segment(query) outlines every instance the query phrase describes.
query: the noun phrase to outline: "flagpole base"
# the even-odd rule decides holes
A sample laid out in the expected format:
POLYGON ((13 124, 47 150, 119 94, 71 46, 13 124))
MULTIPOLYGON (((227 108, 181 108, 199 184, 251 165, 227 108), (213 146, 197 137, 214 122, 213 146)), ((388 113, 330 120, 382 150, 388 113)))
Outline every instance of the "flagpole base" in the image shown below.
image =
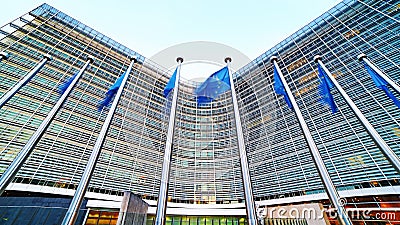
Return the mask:
POLYGON ((273 61, 277 61, 279 59, 275 56, 273 56, 270 58, 270 62, 273 63, 273 61))
POLYGON ((5 59, 6 61, 9 57, 9 54, 5 52, 0 52, 0 59, 5 59))
POLYGON ((228 63, 232 62, 232 59, 230 57, 226 57, 224 60, 226 64, 227 63, 230 62, 228 63))
POLYGON ((175 60, 179 63, 183 63, 184 59, 181 57, 179 57, 175 60))
POLYGON ((316 55, 315 57, 314 55, 314 59, 313 57, 314 62, 319 62, 317 61, 322 60, 322 57, 320 55, 316 55))
POLYGON ((363 53, 357 56, 357 57, 359 61, 363 61, 364 58, 367 58, 367 55, 363 53))

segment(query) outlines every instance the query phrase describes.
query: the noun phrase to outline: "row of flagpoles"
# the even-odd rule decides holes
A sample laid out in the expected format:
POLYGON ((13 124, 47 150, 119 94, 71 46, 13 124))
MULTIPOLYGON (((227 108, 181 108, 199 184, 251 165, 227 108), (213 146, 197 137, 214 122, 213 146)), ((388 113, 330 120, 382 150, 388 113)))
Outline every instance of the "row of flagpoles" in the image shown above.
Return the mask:
MULTIPOLYGON (((289 87, 277 63, 277 57, 271 57, 271 62, 274 68, 274 86, 276 93, 280 95, 284 95, 285 100, 287 103, 289 108, 294 109, 297 118, 299 123, 307 142, 312 158, 324 187, 329 199, 334 206, 337 210, 338 214, 338 218, 341 225, 348 225, 352 224, 345 211, 343 207, 340 203, 340 198, 321 156, 303 116, 302 115, 299 107, 297 104, 293 95, 290 91, 289 87)), ((321 87, 325 88, 327 84, 325 80, 321 80, 321 87)))
MULTIPOLYGON (((242 129, 242 127, 236 94, 233 83, 233 79, 229 72, 229 63, 231 62, 231 58, 226 58, 225 61, 227 66, 214 73, 209 77, 195 90, 195 94, 198 104, 210 103, 220 95, 230 90, 233 104, 238 146, 240 161, 246 208, 248 223, 252 225, 256 225, 257 221, 255 203, 253 197, 249 168, 242 129)), ((174 90, 173 95, 169 119, 167 138, 165 146, 164 157, 163 161, 160 187, 158 196, 156 212, 154 223, 156 225, 165 225, 169 181, 172 152, 173 139, 174 135, 176 107, 178 99, 180 72, 181 63, 184 61, 181 57, 176 60, 179 64, 166 86, 164 90, 164 97, 167 98, 171 91, 174 90)))
MULTIPOLYGON (((234 111, 238 145, 244 192, 246 209, 249 225, 254 225, 258 224, 253 197, 246 153, 243 136, 242 128, 236 96, 236 92, 233 85, 233 79, 229 72, 229 63, 232 59, 228 58, 225 60, 227 66, 216 72, 209 77, 194 91, 198 104, 210 103, 221 94, 229 90, 231 91, 232 100, 234 111)), ((274 56, 270 58, 274 71, 274 88, 276 93, 283 96, 289 108, 294 110, 310 150, 312 158, 329 199, 337 211, 340 224, 345 225, 351 225, 352 223, 347 214, 318 149, 313 139, 310 131, 290 89, 277 63, 278 58, 274 56)), ((398 157, 377 132, 342 88, 323 63, 320 56, 313 58, 318 65, 318 71, 320 82, 319 92, 320 91, 322 102, 329 105, 333 114, 338 110, 333 97, 330 91, 333 87, 337 88, 339 92, 385 155, 397 171, 400 172, 400 162, 398 157)), ((182 61, 180 61, 179 65, 170 79, 164 90, 164 97, 167 97, 170 92, 175 88, 172 102, 172 106, 168 128, 168 133, 164 157, 162 175, 155 221, 155 225, 165 225, 166 206, 168 191, 169 170, 171 159, 171 151, 173 139, 175 114, 179 86, 180 68, 182 61)), ((368 60, 366 56, 362 54, 359 57, 378 88, 384 90, 388 97, 393 101, 396 106, 400 108, 398 101, 387 87, 388 84, 399 93, 400 88, 381 71, 368 60)))
MULTIPOLYGON (((227 66, 214 73, 195 90, 198 104, 210 103, 221 94, 230 90, 233 104, 242 177, 248 223, 252 225, 257 225, 256 211, 253 196, 247 158, 237 100, 232 77, 229 72, 229 65, 231 58, 225 60, 227 66)), ((128 68, 107 91, 105 99, 99 103, 99 110, 113 102, 101 130, 72 201, 62 224, 74 224, 95 167, 110 124, 128 78, 136 59, 130 58, 131 62, 128 68)), ((271 57, 274 70, 274 88, 276 93, 283 96, 289 107, 294 110, 308 144, 320 177, 330 200, 338 211, 340 223, 344 225, 352 224, 340 202, 340 197, 332 181, 307 125, 283 75, 277 63, 277 57, 271 57)), ((66 80, 64 84, 59 87, 60 98, 17 156, 0 178, 0 195, 4 192, 31 153, 53 119, 64 103, 74 87, 85 71, 94 60, 90 56, 80 71, 66 80)), ((331 74, 322 61, 320 55, 313 58, 318 65, 320 84, 319 89, 323 102, 329 105, 333 114, 338 110, 330 91, 334 86, 341 95, 396 170, 400 172, 400 162, 398 157, 377 132, 331 74)), ((157 225, 165 225, 165 220, 172 147, 174 134, 175 118, 179 89, 180 69, 183 58, 177 58, 178 66, 164 89, 164 98, 174 89, 169 119, 167 138, 165 147, 155 223, 157 225)), ((389 89, 388 85, 400 94, 400 87, 367 59, 366 55, 361 54, 359 59, 364 65, 377 87, 384 91, 399 109, 400 103, 389 89)), ((30 81, 51 58, 47 54, 33 69, 0 99, 0 108, 6 104, 20 89, 30 81)), ((7 59, 8 55, 1 51, 0 59, 7 59)))
MULTIPOLYGON (((116 81, 108 90, 104 99, 99 103, 98 107, 99 111, 108 106, 112 102, 110 109, 104 122, 89 159, 76 191, 65 216, 62 225, 74 225, 81 205, 97 162, 105 138, 124 88, 134 64, 137 60, 133 57, 129 57, 130 63, 128 68, 116 81)), ((30 155, 52 121, 88 67, 94 62, 94 58, 88 57, 86 62, 82 68, 76 73, 59 86, 58 91, 61 96, 34 133, 10 165, 5 171, 0 178, 0 195, 2 195, 6 188, 12 181, 18 172, 30 155)), ((12 88, 8 92, 4 94, 0 100, 0 108, 4 106, 18 91, 30 81, 51 58, 49 55, 45 55, 43 59, 22 79, 12 88)), ((0 59, 7 59, 8 55, 1 52, 0 59)))
MULTIPOLYGON (((311 133, 291 92, 277 63, 277 57, 271 57, 271 62, 274 68, 274 88, 276 93, 284 96, 286 102, 289 108, 294 110, 303 132, 311 152, 312 157, 329 199, 337 210, 339 223, 343 225, 348 225, 352 224, 343 206, 340 201, 340 197, 335 187, 323 161, 318 149, 312 137, 311 133)), ((318 76, 320 80, 319 92, 321 96, 322 102, 330 106, 332 113, 336 112, 337 108, 330 90, 335 87, 339 92, 359 120, 379 147, 384 155, 389 159, 389 161, 398 172, 400 172, 400 162, 399 158, 394 152, 386 143, 365 117, 356 105, 347 94, 323 63, 321 56, 315 56, 314 60, 318 65, 318 76)), ((398 101, 395 97, 389 90, 387 86, 388 84, 400 94, 399 87, 388 77, 380 70, 369 61, 365 54, 362 54, 357 58, 364 63, 364 66, 370 75, 377 87, 385 91, 388 97, 393 101, 396 106, 400 108, 398 101)))

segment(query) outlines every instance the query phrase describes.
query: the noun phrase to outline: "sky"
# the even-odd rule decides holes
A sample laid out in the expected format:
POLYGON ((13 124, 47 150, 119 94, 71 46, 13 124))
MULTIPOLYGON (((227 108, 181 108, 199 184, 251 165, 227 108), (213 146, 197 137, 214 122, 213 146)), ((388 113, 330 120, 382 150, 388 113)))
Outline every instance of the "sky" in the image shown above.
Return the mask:
MULTIPOLYGON (((48 0, 47 3, 85 24, 148 58, 160 51, 171 46, 192 41, 210 41, 224 44, 236 49, 247 55, 250 59, 254 59, 331 8, 340 1, 336 0, 231 0, 199 0, 195 1, 185 0, 143 0, 139 1, 133 0, 83 0, 79 1, 55 0, 48 0)), ((12 0, 6 4, 2 4, 2 12, 0 16, 0 26, 7 23, 40 5, 44 1, 32 0, 12 0)))

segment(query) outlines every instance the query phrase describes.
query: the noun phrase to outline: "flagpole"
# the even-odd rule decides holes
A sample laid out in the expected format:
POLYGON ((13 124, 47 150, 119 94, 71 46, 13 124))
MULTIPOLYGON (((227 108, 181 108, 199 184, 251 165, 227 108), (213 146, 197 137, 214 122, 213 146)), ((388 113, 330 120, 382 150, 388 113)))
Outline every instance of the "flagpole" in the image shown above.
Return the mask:
POLYGON ((359 61, 363 61, 364 62, 370 67, 379 75, 393 88, 400 94, 400 87, 384 73, 370 61, 364 53, 362 53, 357 57, 359 61))
POLYGON ((314 61, 318 63, 326 73, 341 95, 345 100, 352 110, 356 115, 359 120, 367 130, 384 154, 386 156, 397 171, 400 172, 400 161, 397 155, 393 151, 386 143, 378 133, 368 121, 366 118, 355 104, 336 80, 325 66, 322 61, 322 57, 318 55, 314 57, 314 61))
POLYGON ((125 86, 129 77, 132 68, 135 62, 137 62, 136 58, 130 57, 131 62, 127 70, 111 106, 104 123, 103 124, 101 130, 93 148, 92 152, 78 186, 65 216, 63 220, 62 225, 74 225, 79 212, 80 207, 84 198, 84 196, 87 190, 89 183, 97 162, 103 144, 105 140, 106 135, 109 128, 120 99, 125 86))
MULTIPOLYGON (((241 169, 244 192, 246 211, 248 219, 248 225, 257 225, 258 223, 256 214, 256 210, 253 193, 252 192, 252 187, 250 175, 248 162, 246 150, 243 136, 242 125, 239 112, 238 104, 236 96, 236 92, 234 87, 233 76, 229 73, 230 87, 231 91, 232 100, 234 111, 234 115, 236 128, 238 147, 239 152, 241 169)), ((228 57, 224 59, 227 64, 228 70, 229 71, 229 66, 232 59, 228 57)))
POLYGON ((7 60, 9 57, 8 53, 4 52, 0 52, 0 61, 4 59, 7 60))
MULTIPOLYGON (((7 102, 9 100, 25 85, 35 76, 46 63, 46 62, 51 60, 53 58, 49 55, 47 54, 43 56, 43 58, 30 72, 21 80, 10 90, 1 97, 0 102, 0 108, 2 108, 7 102)), ((6 56, 2 55, 2 58, 7 57, 9 56, 5 52, 6 56)))
POLYGON ((173 96, 170 113, 168 127, 167 138, 165 146, 163 163, 162 168, 161 180, 159 192, 158 196, 156 212, 155 219, 155 225, 165 225, 166 213, 168 193, 169 179, 170 173, 170 169, 172 154, 171 155, 172 149, 174 132, 175 124, 175 119, 177 104, 178 95, 179 89, 180 71, 181 65, 183 61, 183 58, 179 57, 177 58, 178 66, 178 70, 176 74, 176 78, 174 88, 173 96))
POLYGON ((334 206, 337 209, 339 222, 343 225, 351 225, 352 223, 347 215, 340 197, 334 185, 318 149, 313 139, 310 131, 308 127, 296 101, 277 63, 278 57, 274 56, 270 58, 271 62, 276 69, 285 89, 286 93, 287 93, 303 132, 310 150, 312 158, 316 167, 320 178, 324 186, 326 192, 330 201, 334 206))
POLYGON ((93 58, 89 56, 87 62, 81 69, 78 74, 73 81, 54 106, 35 132, 28 141, 13 161, 0 178, 0 197, 7 187, 12 181, 24 163, 26 161, 44 133, 55 116, 64 103, 73 88, 79 79, 91 62, 93 62, 93 58))

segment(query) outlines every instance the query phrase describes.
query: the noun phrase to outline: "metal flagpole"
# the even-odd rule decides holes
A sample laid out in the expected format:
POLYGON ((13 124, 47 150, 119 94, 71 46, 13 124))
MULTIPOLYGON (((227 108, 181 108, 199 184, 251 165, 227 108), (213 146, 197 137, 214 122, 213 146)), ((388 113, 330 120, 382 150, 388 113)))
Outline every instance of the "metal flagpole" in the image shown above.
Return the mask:
POLYGON ((173 92, 173 96, 170 113, 168 127, 167 138, 165 146, 163 163, 162 168, 161 180, 157 204, 155 219, 155 225, 165 225, 166 213, 167 202, 169 181, 170 172, 170 168, 172 153, 171 155, 172 149, 174 132, 175 124, 175 119, 177 103, 179 89, 180 71, 181 65, 183 61, 183 58, 179 57, 177 58, 178 66, 178 70, 176 74, 176 78, 173 92))
POLYGON ((65 216, 63 220, 62 225, 74 225, 81 205, 92 175, 94 170, 97 163, 98 158, 108 130, 114 115, 114 113, 117 107, 123 91, 134 63, 137 62, 136 58, 130 57, 131 62, 127 70, 111 106, 104 123, 103 123, 102 127, 91 154, 85 169, 70 205, 65 216))
POLYGON ((332 75, 325 66, 321 60, 321 56, 318 55, 314 57, 314 61, 318 63, 326 73, 341 95, 345 100, 360 121, 367 130, 368 132, 381 149, 384 154, 395 168, 399 173, 400 171, 400 161, 398 157, 393 151, 386 143, 378 133, 368 121, 362 113, 351 99, 332 75))
POLYGON ((19 170, 30 155, 51 122, 67 98, 73 88, 90 63, 93 62, 93 58, 89 57, 85 65, 81 69, 78 74, 73 81, 54 106, 35 132, 28 141, 7 169, 0 178, 0 196, 4 192, 7 187, 12 181, 14 177, 15 177, 19 170))
POLYGON ((9 100, 25 85, 35 76, 46 63, 46 62, 51 60, 53 58, 49 55, 47 54, 45 55, 44 55, 42 60, 20 81, 10 90, 6 93, 4 94, 0 100, 0 108, 4 106, 7 102, 9 100))
POLYGON ((252 191, 252 187, 248 163, 243 134, 242 127, 236 95, 236 92, 234 86, 233 78, 229 71, 229 65, 232 59, 228 57, 224 59, 227 64, 229 76, 232 99, 234 111, 234 115, 237 135, 238 148, 239 152, 241 169, 244 192, 245 201, 246 209, 248 220, 248 225, 257 225, 258 223, 255 204, 252 191))
POLYGON ((313 139, 310 131, 301 112, 289 87, 277 63, 277 57, 273 56, 270 60, 275 67, 281 80, 283 85, 292 105, 308 145, 315 165, 318 171, 319 176, 321 179, 326 191, 330 201, 334 206, 337 210, 339 223, 343 225, 351 225, 352 223, 347 215, 342 202, 338 193, 332 181, 327 169, 325 165, 318 149, 313 139))
POLYGON ((366 55, 362 53, 358 56, 358 60, 364 62, 370 67, 377 73, 393 88, 399 93, 400 93, 400 87, 385 74, 369 60, 366 55))
POLYGON ((0 61, 4 59, 7 60, 9 56, 8 53, 4 52, 0 52, 0 61))

